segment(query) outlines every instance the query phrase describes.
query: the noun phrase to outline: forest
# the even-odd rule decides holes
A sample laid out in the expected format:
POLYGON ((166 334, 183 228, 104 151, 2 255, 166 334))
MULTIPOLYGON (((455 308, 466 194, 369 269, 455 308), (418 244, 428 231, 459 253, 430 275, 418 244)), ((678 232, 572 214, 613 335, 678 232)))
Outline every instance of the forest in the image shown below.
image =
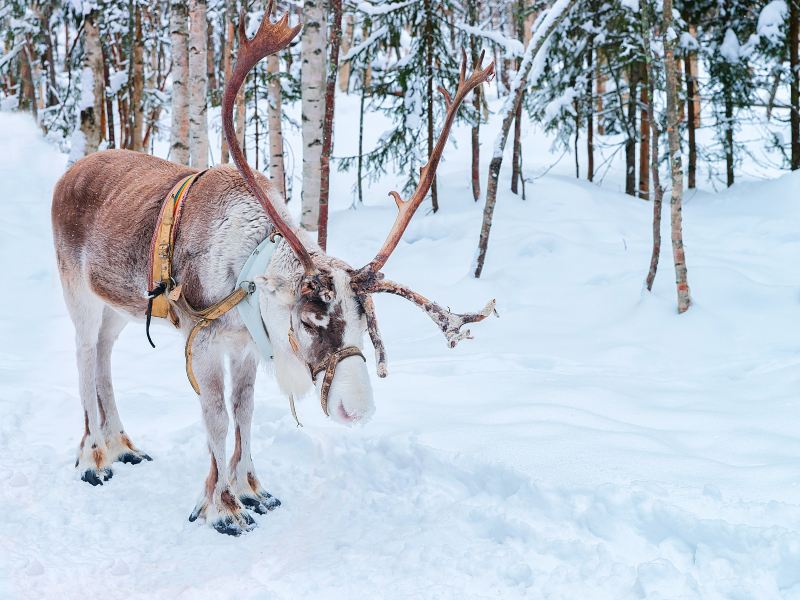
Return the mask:
MULTIPOLYGON (((797 0, 601 1, 594 0, 518 1, 456 0, 384 1, 310 0, 303 2, 278 1, 274 9, 304 23, 301 41, 256 67, 236 101, 236 128, 252 164, 280 183, 286 199, 302 203, 301 224, 326 244, 330 169, 349 171, 354 175, 353 205, 363 203, 363 184, 391 170, 407 173, 404 192, 414 188, 417 172, 431 154, 444 108, 437 88, 454 89, 462 53, 471 64, 484 52, 497 68, 492 91, 477 89, 458 114, 459 123, 471 127, 471 182, 473 199, 485 205, 474 275, 479 278, 486 256, 499 175, 506 147, 510 148, 511 192, 526 197, 522 130, 526 118, 552 133, 554 154, 573 157, 575 178, 602 179, 612 162, 624 156, 624 193, 654 202, 654 237, 658 235, 664 189, 668 190, 674 254, 681 312, 689 301, 680 230, 681 192, 703 183, 729 187, 754 165, 775 170, 800 169, 800 105, 798 51, 800 12, 797 0), (336 94, 358 98, 358 144, 356 153, 338 154, 333 146, 336 94), (375 144, 364 144, 364 114, 384 113, 392 123, 375 144), (302 149, 285 147, 283 131, 301 129, 302 149), (300 178, 287 177, 287 154, 299 165, 300 178), (493 140, 483 131, 489 119, 502 123, 493 140), (480 172, 480 152, 493 153, 487 172, 480 172), (290 117, 285 107, 300 103, 300 122, 290 117)), ((252 35, 267 9, 267 1, 165 0, 7 0, 0 12, 4 51, 0 59, 0 108, 30 112, 49 140, 77 158, 102 148, 124 148, 153 154, 162 139, 168 159, 200 168, 230 160, 220 129, 219 108, 222 89, 235 61, 240 34, 252 35)), ((654 277, 661 239, 655 239, 648 287, 654 277)), ((430 210, 441 210, 435 181, 430 191, 430 210)))
POLYGON ((0 297, 0 588, 1 600, 248 600, 313 598, 619 600, 800 599, 800 8, 796 0, 0 0, 0 270, 9 291, 0 297))

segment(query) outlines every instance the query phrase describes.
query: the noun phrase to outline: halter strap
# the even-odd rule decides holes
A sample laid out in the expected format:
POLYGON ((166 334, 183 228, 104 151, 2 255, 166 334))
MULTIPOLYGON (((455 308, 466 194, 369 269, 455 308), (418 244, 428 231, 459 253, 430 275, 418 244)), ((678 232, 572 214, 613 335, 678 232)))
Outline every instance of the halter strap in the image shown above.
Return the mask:
POLYGON ((344 359, 353 356, 360 356, 366 363, 366 359, 360 349, 355 346, 346 346, 334 352, 328 356, 311 370, 313 381, 320 372, 326 371, 321 385, 320 396, 321 407, 325 415, 329 417, 328 406, 328 396, 333 380, 338 363, 344 359))

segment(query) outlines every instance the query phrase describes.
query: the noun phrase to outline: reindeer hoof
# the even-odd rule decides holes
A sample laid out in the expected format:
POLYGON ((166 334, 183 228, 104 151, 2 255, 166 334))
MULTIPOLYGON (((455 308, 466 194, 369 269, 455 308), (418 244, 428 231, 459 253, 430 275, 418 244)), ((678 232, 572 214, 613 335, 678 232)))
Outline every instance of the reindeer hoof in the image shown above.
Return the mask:
POLYGON ((140 463, 143 461, 152 461, 153 459, 147 454, 142 452, 136 451, 126 451, 119 455, 116 460, 118 462, 135 465, 140 463))
POLYGON ((231 493, 226 491, 222 497, 224 502, 216 504, 205 501, 201 503, 194 509, 189 518, 190 523, 198 519, 203 520, 217 531, 227 535, 238 536, 255 528, 256 523, 252 516, 230 495, 225 500, 225 494, 231 493))
POLYGON ((281 501, 276 498, 267 492, 264 492, 257 495, 244 494, 239 496, 240 502, 248 509, 258 514, 266 514, 281 505, 281 501))
POLYGON ((81 480, 90 484, 93 486, 102 485, 104 481, 110 480, 113 476, 113 471, 109 468, 105 468, 101 469, 86 469, 81 476, 81 480))
POLYGON ((256 524, 253 518, 247 512, 243 512, 235 518, 232 516, 228 516, 220 518, 211 525, 217 532, 227 535, 238 536, 255 528, 256 524))

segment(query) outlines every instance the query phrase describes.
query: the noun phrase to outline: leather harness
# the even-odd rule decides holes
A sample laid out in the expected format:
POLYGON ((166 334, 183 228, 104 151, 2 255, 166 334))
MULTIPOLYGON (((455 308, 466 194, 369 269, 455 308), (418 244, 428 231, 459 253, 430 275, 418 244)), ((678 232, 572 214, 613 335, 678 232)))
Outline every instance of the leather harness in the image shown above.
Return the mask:
MULTIPOLYGON (((182 178, 164 199, 151 243, 149 255, 150 267, 148 271, 148 306, 146 316, 146 334, 151 346, 155 348, 149 333, 151 317, 168 318, 176 328, 180 323, 175 307, 179 308, 193 319, 194 323, 185 345, 186 374, 193 389, 199 395, 200 389, 192 367, 193 342, 199 332, 235 307, 260 353, 267 360, 272 359, 272 346, 261 315, 254 279, 265 272, 276 246, 275 237, 281 234, 274 232, 265 238, 250 255, 239 273, 234 291, 218 302, 202 310, 197 310, 189 304, 181 293, 181 285, 172 277, 172 261, 176 236, 184 202, 192 186, 206 171, 202 171, 182 178)), ((357 346, 347 346, 333 352, 316 365, 306 363, 313 381, 320 372, 325 372, 320 391, 320 401, 323 412, 328 416, 328 395, 338 363, 345 358, 359 355, 366 363, 366 358, 357 346)), ((304 363, 292 325, 288 333, 290 348, 304 363)), ((298 424, 293 398, 290 396, 291 411, 298 424)))

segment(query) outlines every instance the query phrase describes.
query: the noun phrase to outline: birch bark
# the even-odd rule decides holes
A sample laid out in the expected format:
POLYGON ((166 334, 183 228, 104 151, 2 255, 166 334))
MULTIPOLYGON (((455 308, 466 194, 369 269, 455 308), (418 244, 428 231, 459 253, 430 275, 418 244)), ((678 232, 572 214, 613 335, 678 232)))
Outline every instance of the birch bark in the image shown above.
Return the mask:
POLYGON ((493 155, 490 163, 485 206, 474 273, 475 278, 480 277, 485 261, 496 199, 499 175, 502 164, 504 150, 517 109, 527 85, 528 78, 535 62, 541 68, 537 57, 554 30, 564 19, 577 0, 557 0, 542 20, 527 46, 521 66, 517 72, 501 112, 503 120, 495 141, 493 155))
POLYGON ((680 116, 678 106, 677 79, 677 66, 674 54, 676 34, 672 27, 672 0, 664 0, 663 13, 663 38, 665 58, 664 62, 666 78, 667 108, 667 128, 672 184, 670 204, 671 212, 671 234, 679 313, 685 312, 689 307, 691 302, 682 232, 683 169, 680 150, 679 125, 680 116))
POLYGON ((305 0, 303 7, 304 24, 301 41, 301 62, 302 145, 303 149, 301 226, 307 230, 316 231, 318 227, 321 177, 322 134, 324 111, 326 18, 325 11, 325 0, 305 0))
POLYGON ((330 158, 333 147, 333 132, 335 103, 336 81, 338 72, 339 52, 341 37, 342 0, 329 0, 333 12, 330 45, 325 93, 325 109, 323 127, 323 139, 321 159, 320 209, 318 223, 318 243, 324 252, 327 246, 328 209, 330 186, 330 158))
POLYGON ((144 112, 143 100, 144 82, 144 52, 142 36, 142 9, 137 2, 133 7, 134 13, 134 32, 132 45, 133 49, 132 64, 131 108, 133 119, 131 135, 131 150, 142 152, 144 112))
MULTIPOLYGON (((229 80, 232 72, 232 68, 234 60, 234 53, 235 31, 234 22, 236 18, 236 1, 228 3, 225 14, 224 41, 222 52, 223 54, 223 87, 229 80)), ((224 134, 221 138, 221 155, 220 162, 224 164, 229 162, 229 148, 224 134)))
POLYGON ((207 92, 208 86, 207 61, 207 0, 189 0, 190 27, 189 32, 189 132, 190 166, 200 169, 208 168, 207 92))
POLYGON ((277 76, 280 70, 280 60, 278 56, 272 55, 268 57, 267 66, 268 73, 272 76, 269 82, 268 89, 269 96, 268 103, 269 143, 270 150, 269 167, 270 178, 275 181, 286 200, 285 168, 283 150, 282 117, 282 93, 280 80, 277 76))
POLYGON ((170 29, 172 64, 172 81, 171 111, 172 115, 170 143, 170 157, 172 161, 187 165, 189 161, 189 128, 188 113, 189 109, 188 82, 188 13, 186 0, 171 0, 170 11, 170 29))
MULTIPOLYGON (((84 28, 84 53, 81 79, 80 120, 80 130, 83 140, 83 148, 81 154, 85 156, 98 150, 102 135, 100 119, 104 94, 103 60, 98 23, 97 22, 99 14, 97 10, 93 10, 85 17, 84 28)), ((73 159, 79 158, 77 148, 73 147, 73 159)))

